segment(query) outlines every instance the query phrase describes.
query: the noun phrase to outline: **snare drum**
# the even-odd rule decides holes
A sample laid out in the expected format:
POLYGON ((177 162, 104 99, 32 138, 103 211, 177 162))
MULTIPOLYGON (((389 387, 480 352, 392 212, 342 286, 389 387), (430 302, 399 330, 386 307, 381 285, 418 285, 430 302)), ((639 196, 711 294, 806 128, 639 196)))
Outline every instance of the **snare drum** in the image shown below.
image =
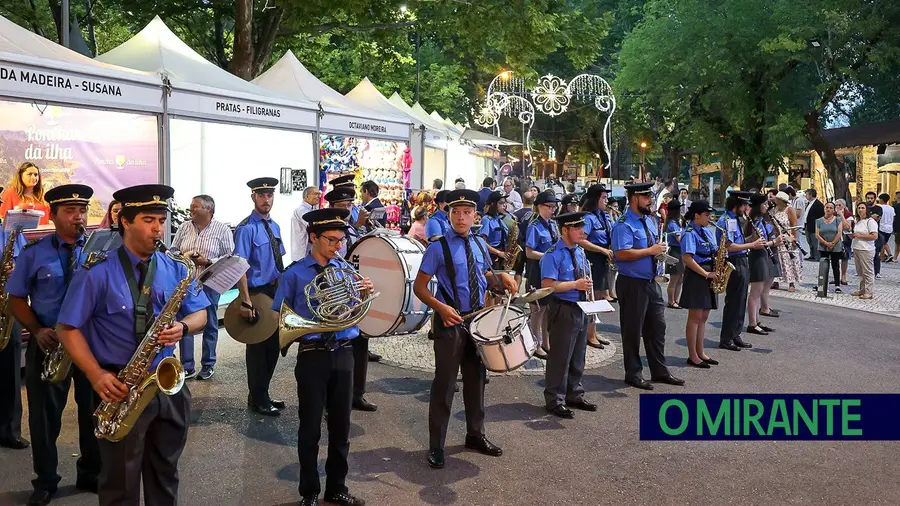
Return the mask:
POLYGON ((473 319, 470 330, 480 356, 485 367, 492 372, 510 372, 524 365, 532 356, 536 349, 537 345, 527 324, 527 318, 522 309, 511 305, 507 311, 498 336, 497 325, 503 312, 504 307, 497 307, 481 314, 473 319), (507 336, 505 330, 509 324, 514 330, 507 336))
MULTIPOLYGON (((348 260, 362 275, 370 278, 376 291, 382 293, 372 303, 366 317, 358 324, 361 334, 368 337, 415 333, 427 322, 432 310, 417 298, 413 292, 413 282, 418 273, 425 249, 418 241, 406 236, 373 233, 362 238, 349 249, 348 260)), ((436 289, 436 282, 433 278, 428 285, 433 295, 436 289)))

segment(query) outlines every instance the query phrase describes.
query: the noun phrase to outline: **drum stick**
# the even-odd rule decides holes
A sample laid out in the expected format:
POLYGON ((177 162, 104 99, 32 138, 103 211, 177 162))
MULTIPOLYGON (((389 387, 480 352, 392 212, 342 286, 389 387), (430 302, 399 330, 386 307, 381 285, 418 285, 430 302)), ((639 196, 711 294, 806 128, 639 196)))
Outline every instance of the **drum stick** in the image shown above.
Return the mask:
POLYGON ((505 316, 507 315, 508 309, 511 302, 512 298, 510 294, 506 294, 506 304, 505 304, 497 325, 497 328, 494 335, 500 336, 500 330, 503 325, 505 320, 505 316))

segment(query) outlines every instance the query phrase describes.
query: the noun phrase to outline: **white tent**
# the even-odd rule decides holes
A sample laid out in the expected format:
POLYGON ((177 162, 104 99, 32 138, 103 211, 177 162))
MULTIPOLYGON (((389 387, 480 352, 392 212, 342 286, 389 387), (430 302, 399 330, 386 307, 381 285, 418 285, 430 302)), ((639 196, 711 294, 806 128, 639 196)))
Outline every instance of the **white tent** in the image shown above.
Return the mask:
POLYGON ((26 100, 38 100, 58 103, 126 110, 146 111, 160 113, 163 109, 163 88, 160 79, 155 74, 136 71, 94 61, 26 29, 0 16, 0 96, 26 100))
POLYGON ((371 110, 334 90, 314 76, 296 57, 290 49, 268 70, 253 80, 254 84, 300 101, 320 103, 324 113, 320 119, 319 130, 324 133, 353 135, 364 137, 409 141, 411 122, 410 118, 397 114, 393 115, 371 110))
POLYGON ((318 143, 310 132, 316 131, 318 104, 295 100, 240 79, 203 58, 172 33, 159 17, 155 17, 143 30, 120 46, 98 57, 102 61, 160 74, 173 90, 167 101, 166 131, 168 135, 166 152, 170 158, 166 181, 174 187, 180 205, 186 208, 192 195, 207 194, 217 200, 216 219, 235 225, 252 211, 250 191, 244 182, 252 178, 270 175, 280 180, 281 186, 270 216, 281 226, 285 248, 290 249, 290 221, 293 211, 302 201, 302 192, 292 190, 305 184, 315 184, 318 143))
POLYGON ((435 120, 427 114, 423 114, 407 104, 396 91, 390 98, 390 102, 410 116, 415 121, 419 124, 424 125, 426 132, 425 142, 427 146, 433 147, 439 149, 447 149, 448 144, 453 136, 451 130, 442 122, 435 120))

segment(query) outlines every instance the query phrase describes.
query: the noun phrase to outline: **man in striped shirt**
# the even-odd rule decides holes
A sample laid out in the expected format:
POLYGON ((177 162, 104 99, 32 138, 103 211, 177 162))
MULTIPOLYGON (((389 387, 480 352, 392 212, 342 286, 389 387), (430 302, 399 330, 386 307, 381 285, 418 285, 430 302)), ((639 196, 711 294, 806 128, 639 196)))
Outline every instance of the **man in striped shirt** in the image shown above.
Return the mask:
MULTIPOLYGON (((207 195, 199 195, 193 198, 190 206, 191 220, 183 223, 175 235, 171 247, 182 252, 184 256, 193 260, 197 266, 198 271, 207 267, 222 257, 232 254, 234 250, 233 234, 229 226, 213 219, 215 204, 213 198, 207 195)), ((207 310, 207 322, 203 332, 201 371, 196 375, 194 356, 194 342, 193 335, 186 335, 180 342, 181 360, 188 378, 196 376, 201 380, 208 380, 213 376, 216 357, 216 348, 218 333, 218 318, 217 313, 220 294, 204 286, 203 290, 211 303, 207 310)))

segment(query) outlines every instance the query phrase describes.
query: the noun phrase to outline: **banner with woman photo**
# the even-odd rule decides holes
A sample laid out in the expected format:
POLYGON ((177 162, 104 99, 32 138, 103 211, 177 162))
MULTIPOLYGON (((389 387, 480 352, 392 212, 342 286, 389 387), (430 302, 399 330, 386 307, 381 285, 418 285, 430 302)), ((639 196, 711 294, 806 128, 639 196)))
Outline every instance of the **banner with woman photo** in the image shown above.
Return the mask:
POLYGON ((14 187, 23 188, 18 168, 27 161, 38 167, 42 193, 57 185, 73 183, 86 184, 95 190, 88 212, 88 225, 96 225, 103 219, 114 192, 121 188, 138 184, 157 183, 159 179, 159 151, 157 117, 152 115, 96 110, 64 106, 8 101, 0 101, 0 184, 9 191, 14 187))

